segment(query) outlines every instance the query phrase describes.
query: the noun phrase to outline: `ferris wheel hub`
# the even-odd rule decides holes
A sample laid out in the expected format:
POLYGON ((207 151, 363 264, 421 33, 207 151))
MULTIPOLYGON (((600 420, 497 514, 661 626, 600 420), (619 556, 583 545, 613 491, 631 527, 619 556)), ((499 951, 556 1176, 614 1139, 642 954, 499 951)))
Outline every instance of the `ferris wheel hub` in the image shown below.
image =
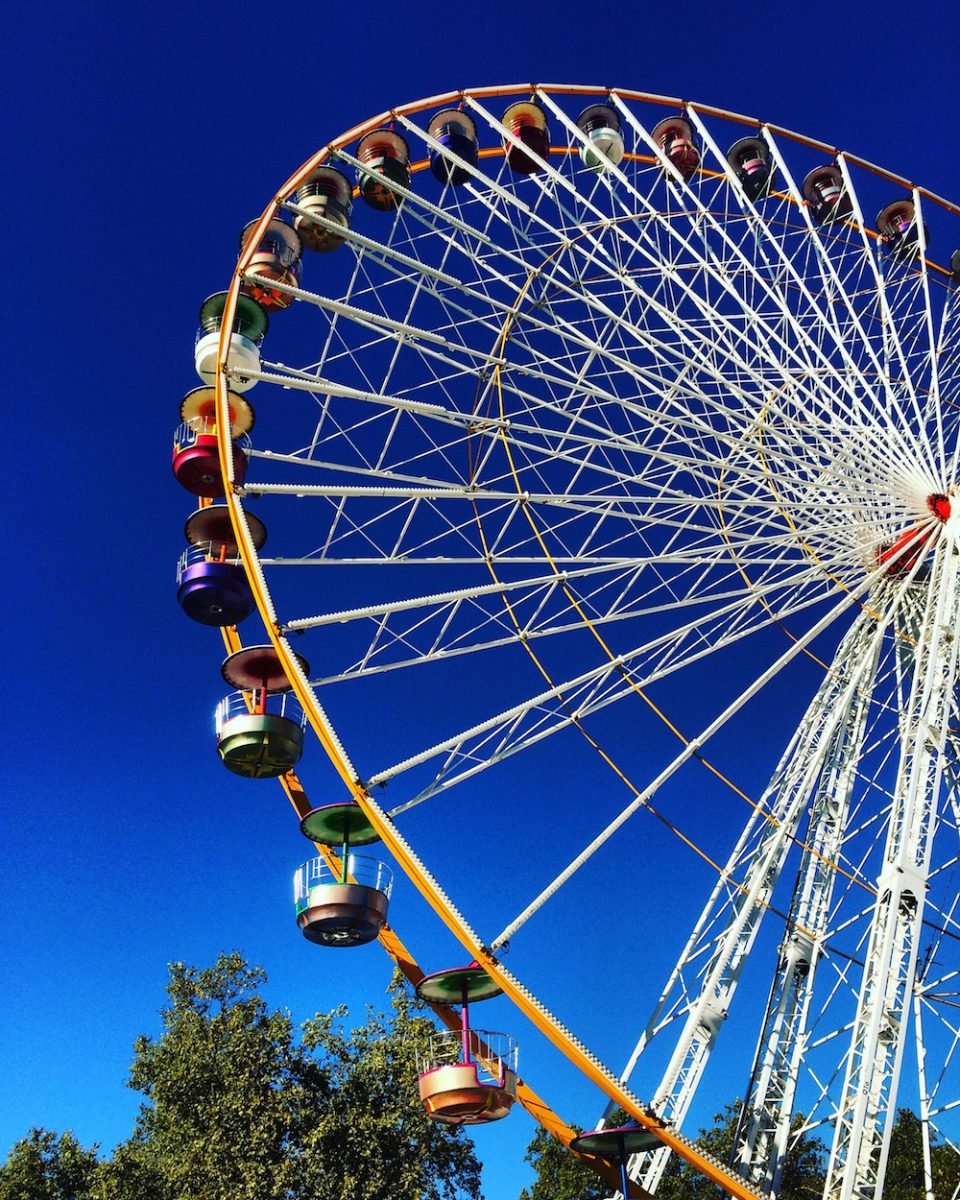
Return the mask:
MULTIPOLYGON (((218 709, 218 749, 229 771, 254 778, 290 771, 300 758, 307 705, 317 737, 353 796, 361 777, 402 791, 383 833, 417 887, 475 957, 488 945, 447 897, 393 818, 443 792, 523 754, 568 789, 580 782, 546 737, 584 736, 637 798, 490 944, 502 949, 535 912, 546 937, 568 933, 561 909, 545 905, 615 832, 624 855, 634 852, 626 819, 657 790, 664 823, 721 876, 635 1051, 675 1036, 674 1048, 642 1059, 664 1075, 653 1104, 680 1129, 722 1028, 744 1020, 733 1004, 746 956, 774 943, 758 922, 783 919, 737 1158, 775 1191, 796 1105, 815 1095, 816 1120, 836 1124, 832 1177, 844 1172, 844 1194, 880 1195, 916 964, 935 974, 938 934, 916 954, 925 888, 942 879, 941 912, 953 911, 942 860, 905 879, 901 863, 932 846, 940 793, 957 787, 952 764, 960 579, 952 501, 960 428, 960 250, 945 271, 929 258, 928 217, 939 242, 943 204, 920 187, 891 200, 868 229, 862 214, 879 170, 819 143, 713 109, 633 93, 533 87, 451 94, 392 112, 389 129, 368 122, 321 149, 241 237, 243 272, 202 306, 194 363, 204 383, 185 398, 174 452, 176 476, 192 493, 215 500, 229 487, 291 523, 281 556, 258 558, 265 534, 235 503, 200 508, 187 524, 190 544, 218 543, 207 582, 240 554, 267 627, 305 633, 319 679, 300 661, 294 697, 288 644, 245 647, 224 664, 235 692, 218 709), (780 713, 813 662, 824 677, 758 802, 704 757, 731 753, 747 702, 780 713), (683 780, 695 761, 750 804, 749 823, 728 859, 706 843, 727 833, 684 805, 683 780), (637 699, 684 743, 672 754, 629 735, 615 755, 604 747, 629 727, 618 714, 637 699), (345 253, 309 292, 299 281, 301 248, 345 253), (259 379, 270 394, 254 452, 246 390, 259 379), (345 746, 362 740, 396 757, 355 772, 345 746), (886 835, 913 840, 889 871, 880 870, 886 835), (260 361, 271 309, 280 309, 277 352, 260 361), (852 1083, 844 1083, 833 1048, 848 1036, 852 1083), (513 100, 499 119, 485 107, 494 94, 513 100), (718 688, 697 687, 697 672, 714 667, 718 688), (883 1098, 886 1126, 859 1098, 883 1098), (681 829, 687 820, 702 829, 703 848, 681 829), (592 100, 576 118, 571 96, 592 100)), ((473 1124, 505 1117, 517 1094, 515 1047, 482 1054, 466 1010, 503 990, 614 1101, 634 1066, 617 1079, 509 972, 472 963, 423 977, 417 991, 431 1005, 461 1008, 461 1028, 438 1036, 420 1067, 420 1100, 434 1121, 473 1124)), ((297 921, 308 941, 341 946, 372 940, 386 920, 388 887, 362 878, 351 848, 374 836, 354 799, 302 813, 301 831, 324 850, 297 874, 297 921)), ((566 856, 552 804, 536 854, 566 856)), ((557 986, 607 987, 554 956, 557 986)), ((502 878, 525 880, 508 859, 530 853, 518 837, 497 852, 502 878)), ((412 821, 411 832, 452 853, 438 823, 412 821)), ((223 625, 220 594, 196 601, 205 623, 223 625)), ((598 1131, 623 1161, 631 1128, 598 1131)), ((663 902, 671 921, 682 916, 681 887, 663 902)), ((654 1189, 662 1157, 643 1166, 643 1187, 654 1189)))
POLYGON ((927 497, 927 504, 930 510, 938 519, 941 523, 945 523, 951 514, 951 503, 948 495, 941 493, 933 493, 927 497))

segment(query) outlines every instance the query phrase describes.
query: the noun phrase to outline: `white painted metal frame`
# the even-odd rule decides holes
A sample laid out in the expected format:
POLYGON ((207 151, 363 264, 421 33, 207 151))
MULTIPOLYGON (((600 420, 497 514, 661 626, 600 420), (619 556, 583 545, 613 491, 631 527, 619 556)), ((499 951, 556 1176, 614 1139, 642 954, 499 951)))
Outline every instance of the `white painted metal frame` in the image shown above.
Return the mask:
MULTIPOLYGON (((370 214, 359 201, 342 251, 308 260, 303 286, 281 285, 297 302, 274 321, 259 374, 257 443, 241 500, 270 512, 271 544, 257 560, 277 626, 315 664, 311 685, 336 723, 339 697, 430 687, 430 680, 464 679, 448 718, 410 744, 350 743, 368 787, 391 785, 392 818, 479 782, 490 768, 554 739, 584 737, 613 769, 627 800, 534 895, 516 895, 516 914, 484 944, 516 950, 546 922, 551 901, 666 791, 677 774, 698 768, 733 723, 804 659, 821 660, 822 682, 734 845, 719 856, 717 882, 622 1076, 629 1080, 660 1044, 660 1077, 642 1076, 655 1110, 678 1125, 691 1109, 767 913, 783 926, 737 1151, 742 1172, 774 1194, 800 1107, 809 1130, 835 1125, 828 1195, 878 1196, 912 1007, 927 1154, 954 1107, 947 1082, 960 1035, 942 1013, 958 969, 916 968, 923 931, 944 959, 958 934, 950 873, 957 854, 933 838, 939 824, 958 825, 943 782, 956 664, 955 514, 941 527, 926 500, 955 488, 960 404, 955 297, 927 259, 923 221, 943 211, 915 187, 919 254, 898 259, 881 253, 864 208, 883 181, 850 156, 836 155, 854 211, 850 221, 816 225, 796 183, 824 150, 769 126, 753 127, 768 143, 777 178, 766 197, 750 201, 724 157, 747 123, 693 105, 684 108, 702 150, 702 168, 684 180, 650 135, 670 107, 611 92, 629 146, 625 160, 598 173, 583 169, 574 97, 545 87, 534 92, 552 124, 554 148, 529 177, 515 177, 497 152, 482 158, 462 187, 443 186, 416 171, 394 214, 370 214), (604 741, 611 712, 632 704, 659 716, 681 743, 638 777, 635 757, 604 741), (669 708, 681 683, 720 677, 734 654, 751 667, 687 728, 669 708), (922 554, 879 559, 911 527, 925 535, 922 554)), ((486 148, 512 142, 490 94, 463 94, 486 148)), ((403 111, 396 122, 418 156, 443 149, 425 133, 430 115, 403 111)), ((651 1188, 665 1165, 660 1154, 631 1168, 651 1188)), ((343 146, 330 159, 349 174, 359 163, 343 146)), ((680 833, 694 844, 704 837, 695 813, 680 833)))

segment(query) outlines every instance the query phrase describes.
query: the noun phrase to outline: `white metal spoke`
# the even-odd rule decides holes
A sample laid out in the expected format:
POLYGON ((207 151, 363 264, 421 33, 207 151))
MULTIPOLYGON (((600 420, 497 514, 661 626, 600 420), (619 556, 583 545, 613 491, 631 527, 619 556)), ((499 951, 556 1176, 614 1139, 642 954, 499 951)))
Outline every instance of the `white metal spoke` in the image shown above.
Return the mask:
MULTIPOLYGON (((828 1196, 879 1200, 887 1136, 905 1063, 918 1074, 928 1193, 941 1141, 960 1145, 960 872, 955 630, 960 622, 960 584, 952 558, 960 509, 960 298, 948 272, 931 260, 956 214, 937 197, 825 145, 691 103, 545 86, 460 93, 446 100, 477 124, 480 155, 468 160, 427 129, 435 108, 410 104, 389 116, 417 166, 379 212, 357 197, 347 227, 312 210, 294 191, 278 198, 278 214, 337 236, 341 247, 277 281, 260 258, 246 268, 245 287, 273 290, 289 307, 273 314, 259 363, 226 361, 226 382, 255 386, 256 423, 234 486, 241 544, 269 630, 305 656, 324 746, 350 784, 390 788, 389 818, 460 878, 440 825, 483 825, 508 791, 542 835, 535 873, 523 871, 522 846, 504 845, 503 880, 482 944, 512 951, 520 974, 539 937, 566 939, 565 913, 592 890, 605 862, 644 862, 650 830, 709 874, 708 901, 685 914, 692 926, 624 1072, 666 1120, 679 1124, 708 1086, 729 1025, 757 1047, 736 1144, 740 1171, 773 1196, 796 1123, 832 1140, 828 1196), (577 108, 603 103, 624 151, 605 163, 577 108), (501 115, 500 103, 534 103, 550 126, 549 151, 501 115), (894 199, 912 202, 914 218, 883 246, 869 215, 894 199), (610 793, 575 804, 569 773, 602 771, 610 793), (757 183, 727 149, 749 135, 769 174, 757 183), (807 182, 813 168, 834 170, 836 208, 820 207, 807 182), (691 145, 679 156, 654 133, 662 120, 685 122, 691 145), (577 814, 576 829, 553 838, 553 811, 528 785, 542 774, 545 797, 557 788, 559 824, 577 814), (762 732, 783 708, 798 723, 792 736, 762 732), (739 984, 765 953, 774 958, 759 987, 739 984), (265 521, 268 543, 255 551, 246 513, 265 521), (431 154, 457 168, 456 184, 433 177, 431 154)), ((344 136, 315 159, 364 182, 363 148, 344 136)), ((630 1170, 652 1188, 666 1160, 657 1153, 630 1170)), ((623 974, 640 979, 639 947, 625 947, 623 974)))

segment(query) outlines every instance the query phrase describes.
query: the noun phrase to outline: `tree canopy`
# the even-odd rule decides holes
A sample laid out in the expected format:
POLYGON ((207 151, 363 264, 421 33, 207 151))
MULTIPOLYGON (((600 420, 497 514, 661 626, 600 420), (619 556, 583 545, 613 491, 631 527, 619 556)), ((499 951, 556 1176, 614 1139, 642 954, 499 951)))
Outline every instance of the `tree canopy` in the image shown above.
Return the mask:
MULTIPOLYGON (((899 1200, 926 1200, 922 1144, 922 1130, 920 1118, 909 1109, 900 1108, 892 1132, 884 1189, 886 1194, 899 1200)), ((931 1169, 934 1195, 951 1199, 960 1193, 960 1156, 955 1149, 935 1138, 931 1145, 931 1169)))
MULTIPOLYGON (((797 1115, 793 1121, 794 1136, 784 1164, 777 1200, 806 1200, 821 1195, 825 1179, 826 1149, 820 1140, 802 1132, 803 1116, 797 1115)), ((660 1200, 715 1200, 716 1188, 690 1166, 673 1155, 657 1192, 660 1200)), ((728 1162, 731 1156, 742 1102, 736 1101, 726 1105, 721 1113, 715 1114, 712 1127, 700 1130, 698 1143, 722 1162, 728 1162)))
POLYGON ((52 1132, 34 1128, 14 1145, 0 1169, 0 1200, 85 1200, 92 1195, 92 1186, 98 1172, 97 1147, 86 1151, 68 1130, 60 1136, 52 1132))
POLYGON ((393 986, 393 1017, 373 1016, 345 1037, 339 1025, 340 1012, 316 1018, 304 1026, 304 1044, 319 1057, 324 1083, 323 1101, 314 1107, 318 1117, 306 1133, 303 1167, 304 1196, 335 1200, 353 1200, 358 1197, 400 1197, 406 1200, 440 1200, 455 1196, 480 1198, 480 1165, 471 1142, 457 1130, 429 1119, 418 1098, 416 1056, 435 1027, 431 1019, 423 1016, 402 986, 393 986))
MULTIPOLYGON (((526 1159, 533 1164, 537 1176, 532 1186, 521 1191, 519 1200, 602 1200, 609 1192, 595 1173, 541 1129, 528 1146, 526 1159)), ((895 1117, 883 1194, 896 1200, 925 1200, 921 1121, 916 1114, 902 1107, 895 1117)), ((803 1117, 794 1119, 795 1137, 784 1167, 777 1200, 811 1200, 822 1195, 826 1177, 827 1153, 822 1141, 802 1131, 803 1117)), ((715 1200, 720 1194, 716 1187, 675 1155, 671 1160, 657 1190, 657 1200, 715 1200)), ((960 1194, 960 1156, 952 1146, 933 1138, 931 1156, 934 1195, 949 1200, 960 1194)), ((698 1143, 722 1161, 728 1161, 732 1151, 741 1102, 728 1103, 709 1128, 699 1130, 698 1143)))
POLYGON ((159 1037, 136 1039, 129 1085, 144 1096, 132 1135, 107 1159, 98 1162, 96 1148, 86 1152, 71 1135, 35 1130, 16 1145, 0 1169, 0 1200, 280 1200, 478 1200, 480 1196, 480 1168, 471 1143, 457 1128, 436 1124, 425 1113, 417 1095, 415 1055, 433 1027, 398 983, 393 987, 391 1014, 369 1014, 366 1024, 348 1030, 344 1010, 317 1016, 296 1031, 288 1013, 269 1010, 261 993, 266 975, 233 953, 204 969, 172 964, 159 1037))
POLYGON ((269 1012, 258 990, 266 980, 262 969, 248 966, 238 955, 229 955, 203 971, 177 963, 171 964, 167 1003, 162 1010, 163 1032, 156 1040, 141 1036, 136 1041, 129 1085, 147 1098, 141 1105, 132 1139, 124 1147, 124 1163, 135 1169, 140 1185, 153 1174, 155 1191, 185 1200, 284 1200, 292 1193, 296 1167, 312 1105, 323 1101, 323 1080, 317 1066, 297 1043, 290 1016, 280 1011, 269 1012))
POLYGON ((609 1190, 595 1171, 565 1148, 562 1143, 541 1127, 537 1131, 527 1148, 525 1160, 533 1165, 536 1176, 530 1188, 525 1188, 521 1191, 519 1200, 601 1200, 608 1195, 609 1190))
MULTIPOLYGON (((459 1129, 430 1121, 417 1099, 415 1055, 435 1026, 397 979, 391 988, 390 1013, 368 1013, 364 1024, 348 1029, 345 1009, 318 1015, 296 1030, 288 1013, 269 1009, 262 995, 265 973, 232 953, 203 969, 172 963, 159 1036, 136 1039, 129 1085, 144 1097, 130 1137, 103 1159, 95 1146, 86 1150, 69 1131, 59 1134, 36 1127, 14 1145, 0 1168, 0 1200, 481 1200, 480 1167, 472 1144, 459 1129)), ((541 1128, 529 1144, 526 1157, 535 1169, 535 1181, 520 1192, 519 1200, 602 1200, 610 1191, 600 1178, 541 1128)), ((925 1200, 921 1121, 913 1112, 900 1108, 894 1124, 884 1193, 899 1200, 925 1200)), ((801 1131, 801 1118, 784 1171, 778 1200, 807 1200, 822 1193, 826 1159, 823 1143, 801 1131)), ((715 1200, 716 1188, 674 1156, 658 1189, 658 1200, 715 1200)), ((960 1154, 936 1138, 930 1151, 935 1196, 960 1195, 960 1154)), ((700 1135, 700 1144, 725 1161, 731 1152, 740 1104, 729 1104, 700 1135)))

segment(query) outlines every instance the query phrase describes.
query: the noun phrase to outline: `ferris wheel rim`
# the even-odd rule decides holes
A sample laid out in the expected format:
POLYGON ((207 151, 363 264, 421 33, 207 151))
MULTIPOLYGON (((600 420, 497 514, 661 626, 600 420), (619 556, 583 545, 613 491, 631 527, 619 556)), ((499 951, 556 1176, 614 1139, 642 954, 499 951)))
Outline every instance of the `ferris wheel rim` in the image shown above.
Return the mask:
MULTIPOLYGON (((462 101, 470 97, 492 98, 529 93, 541 90, 549 94, 588 96, 610 96, 615 94, 632 101, 657 104, 680 109, 686 108, 751 128, 767 129, 774 134, 833 156, 841 154, 851 163, 907 190, 918 186, 914 182, 855 154, 844 151, 839 147, 796 132, 788 128, 734 111, 681 98, 623 88, 559 83, 519 83, 487 87, 456 89, 388 109, 352 127, 322 147, 288 178, 268 207, 271 214, 285 197, 292 193, 317 166, 322 165, 333 152, 401 115, 410 115, 462 101)), ((919 193, 926 199, 960 216, 960 206, 923 187, 917 187, 919 193)), ((238 272, 247 266, 240 260, 238 272)))
MULTIPOLYGON (((328 158, 332 152, 374 128, 385 119, 419 112, 459 99, 521 93, 530 90, 522 85, 509 88, 478 89, 451 93, 392 110, 354 128, 320 151, 294 175, 264 212, 240 259, 229 292, 221 330, 220 363, 216 384, 221 428, 226 428, 227 377, 226 370, 227 333, 232 326, 233 310, 243 274, 249 264, 257 238, 296 183, 328 158)), ((371 806, 370 821, 376 825, 375 814, 382 818, 387 816, 369 795, 327 718, 307 680, 298 669, 291 669, 296 661, 291 657, 288 664, 292 682, 317 735, 344 781, 362 807, 371 806)), ((280 626, 255 551, 248 562, 245 552, 247 546, 243 508, 232 485, 227 492, 227 504, 237 525, 242 556, 272 643, 283 661, 294 654, 284 629, 280 626)), ((465 939, 444 915, 445 902, 435 908, 465 946, 495 978, 503 978, 502 965, 488 953, 475 934, 465 939)), ((564 88, 560 85, 543 85, 543 90, 562 94, 609 95, 615 93, 629 99, 674 104, 674 99, 612 89, 564 88)), ((691 105, 694 110, 755 127, 759 122, 707 106, 691 105)), ((229 452, 229 438, 218 440, 224 477, 233 483, 233 462, 229 452)), ((888 181, 909 187, 906 180, 847 155, 847 160, 876 173, 888 181)), ((766 126, 770 131, 826 152, 831 152, 832 148, 772 126, 766 126)), ((921 189, 911 189, 934 203, 941 203, 952 212, 960 212, 958 208, 921 189)), ((408 854, 403 847, 380 833, 401 863, 408 854)), ((516 1002, 524 997, 521 984, 518 990, 504 988, 516 1002)), ((393 823, 383 819, 383 830, 393 823)), ((642 1121, 627 1103, 627 1110, 642 1121)))

